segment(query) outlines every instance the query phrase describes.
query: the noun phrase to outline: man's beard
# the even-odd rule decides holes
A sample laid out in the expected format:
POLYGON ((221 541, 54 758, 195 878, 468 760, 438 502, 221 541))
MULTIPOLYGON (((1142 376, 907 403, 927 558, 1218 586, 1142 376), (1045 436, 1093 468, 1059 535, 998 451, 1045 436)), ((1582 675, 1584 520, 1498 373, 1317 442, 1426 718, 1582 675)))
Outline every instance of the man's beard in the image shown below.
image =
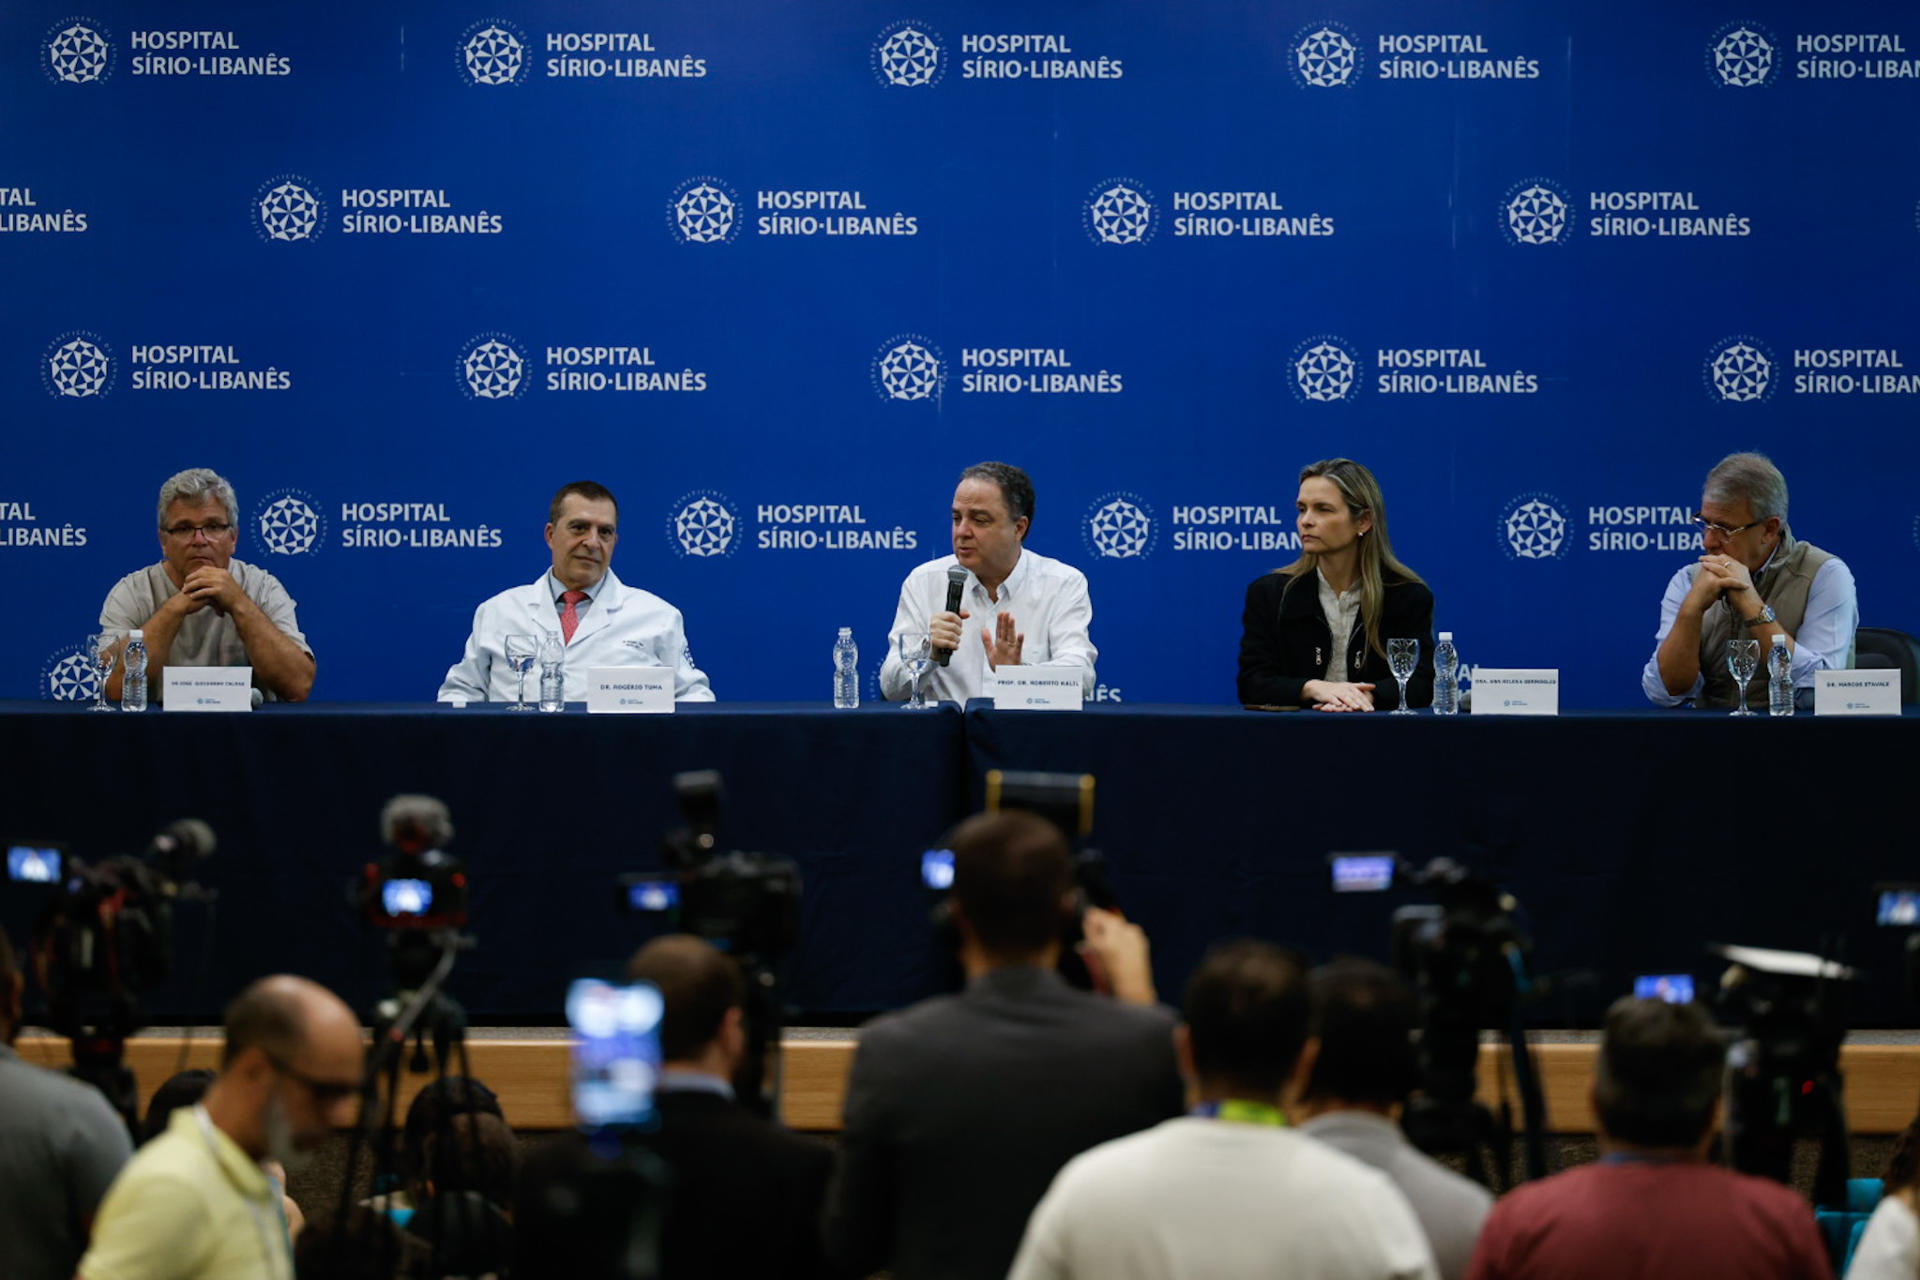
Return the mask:
POLYGON ((280 1163, 290 1174, 305 1167, 311 1160, 311 1153, 301 1148, 298 1144, 280 1092, 276 1087, 267 1101, 264 1118, 266 1158, 280 1163))

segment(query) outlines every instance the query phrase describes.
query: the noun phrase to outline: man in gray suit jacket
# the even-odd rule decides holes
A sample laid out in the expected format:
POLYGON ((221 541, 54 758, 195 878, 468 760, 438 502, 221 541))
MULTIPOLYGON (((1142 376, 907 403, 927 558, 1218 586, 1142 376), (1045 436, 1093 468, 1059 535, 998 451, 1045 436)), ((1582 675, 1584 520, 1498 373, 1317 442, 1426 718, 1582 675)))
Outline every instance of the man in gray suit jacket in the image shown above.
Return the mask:
POLYGON ((840 1156, 825 1223, 828 1248, 842 1266, 862 1274, 886 1266, 899 1280, 1005 1277, 1030 1214, 1061 1166, 1081 1151, 1179 1114, 1185 1101, 1172 1046, 1173 1014, 1156 1004, 1143 933, 1114 914, 1089 909, 1083 920, 1091 969, 1104 972, 1111 997, 1072 989, 1056 974, 1062 928, 1073 901, 1070 853, 1060 832, 1039 817, 1012 811, 972 818, 955 832, 951 908, 968 983, 962 994, 935 998, 877 1020, 864 1028, 849 1079, 840 1156))
POLYGON ((1306 1087, 1292 1110, 1300 1131, 1385 1172, 1410 1202, 1432 1247, 1443 1280, 1464 1280, 1479 1232, 1494 1202, 1488 1190, 1427 1157, 1410 1144, 1393 1117, 1418 1082, 1418 1063, 1412 1038, 1418 1021, 1414 992, 1396 972, 1372 960, 1340 959, 1313 971, 1309 983, 1313 1001, 1313 1033, 1318 1049, 1306 1087))

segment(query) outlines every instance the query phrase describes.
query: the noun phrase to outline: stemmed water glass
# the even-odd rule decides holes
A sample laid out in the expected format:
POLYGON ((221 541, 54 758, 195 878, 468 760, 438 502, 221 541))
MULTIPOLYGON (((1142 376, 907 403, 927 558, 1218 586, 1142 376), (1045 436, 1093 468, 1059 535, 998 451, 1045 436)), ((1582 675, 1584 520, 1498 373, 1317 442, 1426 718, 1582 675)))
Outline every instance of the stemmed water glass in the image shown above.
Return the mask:
POLYGON ((1738 705, 1731 714, 1735 716, 1751 716, 1755 714, 1747 704, 1747 687, 1758 666, 1758 640, 1750 638, 1731 640, 1728 654, 1728 665, 1730 673, 1739 685, 1738 705))
POLYGON ((118 658, 116 650, 118 636, 111 632, 102 632, 89 635, 86 643, 87 655, 96 675, 96 686, 91 711, 111 711, 115 709, 105 701, 108 678, 118 658))
POLYGON ((910 699, 902 705, 904 709, 920 710, 933 708, 938 704, 925 701, 922 690, 922 681, 931 664, 931 642, 929 632, 904 632, 898 639, 897 651, 901 662, 912 678, 912 693, 910 699))
POLYGON ((525 700, 525 683, 527 675, 534 663, 538 646, 537 638, 528 634, 508 635, 505 640, 505 656, 510 668, 518 674, 518 689, 516 703, 509 709, 516 711, 529 711, 533 709, 525 700))
POLYGON ((1387 643, 1389 667, 1399 686, 1399 702, 1393 714, 1414 714, 1408 703, 1407 684, 1417 665, 1420 642, 1415 638, 1388 638, 1387 643))

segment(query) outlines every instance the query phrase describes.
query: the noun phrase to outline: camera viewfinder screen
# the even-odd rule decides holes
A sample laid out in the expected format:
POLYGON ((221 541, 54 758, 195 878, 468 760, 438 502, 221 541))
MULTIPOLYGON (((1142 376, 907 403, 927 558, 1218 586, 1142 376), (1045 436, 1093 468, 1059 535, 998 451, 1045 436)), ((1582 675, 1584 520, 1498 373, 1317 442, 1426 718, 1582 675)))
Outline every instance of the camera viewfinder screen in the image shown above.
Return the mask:
POLYGON ((1911 926, 1920 925, 1920 889, 1907 888, 1879 892, 1877 922, 1881 926, 1911 926))
POLYGON ((433 905, 433 888, 427 880, 410 878, 396 878, 385 881, 381 889, 381 901, 383 909, 389 916, 416 916, 426 914, 433 905))
POLYGON ((950 849, 931 849, 922 853, 921 872, 924 885, 931 890, 943 892, 951 889, 954 877, 954 852, 950 849))
POLYGON ((629 885, 629 903, 632 909, 645 912, 664 912, 679 906, 679 886, 671 882, 653 881, 641 881, 629 885))
POLYGON ((1676 1004, 1692 1003, 1694 999, 1694 983, 1691 975, 1683 974, 1645 975, 1635 978, 1634 997, 1642 999, 1657 999, 1676 1004))
POLYGON ((1332 859, 1332 887, 1335 892, 1380 892, 1391 888, 1395 870, 1395 858, 1390 855, 1335 855, 1332 859))
POLYGON ((654 1117, 653 1094, 661 1064, 659 1026, 664 1007, 658 989, 646 983, 619 986, 584 978, 571 984, 566 1003, 569 1022, 576 1036, 573 1053, 573 1101, 578 1125, 587 1130, 646 1125, 654 1117))
POLYGON ((9 878, 18 882, 52 884, 59 881, 62 871, 62 857, 60 848, 23 845, 9 846, 7 860, 9 878))

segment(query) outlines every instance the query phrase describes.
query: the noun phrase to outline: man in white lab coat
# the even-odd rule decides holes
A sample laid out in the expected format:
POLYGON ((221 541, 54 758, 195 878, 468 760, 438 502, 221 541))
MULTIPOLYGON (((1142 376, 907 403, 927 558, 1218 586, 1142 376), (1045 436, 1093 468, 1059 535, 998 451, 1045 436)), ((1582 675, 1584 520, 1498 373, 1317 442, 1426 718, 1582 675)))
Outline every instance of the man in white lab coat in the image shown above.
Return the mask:
POLYGON ((676 701, 714 701, 707 676, 691 663, 681 612, 654 594, 623 584, 609 567, 618 536, 618 509, 613 494, 600 484, 580 480, 561 487, 552 502, 544 536, 552 554, 552 568, 533 583, 497 594, 478 606, 462 659, 450 668, 438 693, 439 700, 508 701, 515 699, 520 680, 504 657, 508 635, 533 636, 536 645, 548 630, 560 634, 565 644, 565 699, 570 702, 585 702, 589 670, 620 665, 674 668, 676 701))

